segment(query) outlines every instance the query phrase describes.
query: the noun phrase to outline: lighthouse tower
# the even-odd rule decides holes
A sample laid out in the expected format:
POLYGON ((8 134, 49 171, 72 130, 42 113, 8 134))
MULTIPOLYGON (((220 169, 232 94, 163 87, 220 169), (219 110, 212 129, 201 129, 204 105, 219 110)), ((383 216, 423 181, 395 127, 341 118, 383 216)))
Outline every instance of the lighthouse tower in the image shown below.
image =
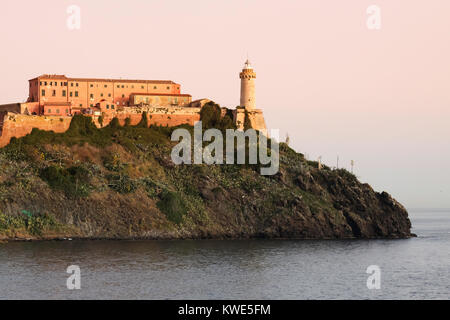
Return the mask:
POLYGON ((253 69, 248 59, 247 60, 241 73, 240 72, 241 85, 241 89, 240 106, 245 108, 248 111, 254 110, 256 108, 255 93, 255 84, 256 74, 253 69))

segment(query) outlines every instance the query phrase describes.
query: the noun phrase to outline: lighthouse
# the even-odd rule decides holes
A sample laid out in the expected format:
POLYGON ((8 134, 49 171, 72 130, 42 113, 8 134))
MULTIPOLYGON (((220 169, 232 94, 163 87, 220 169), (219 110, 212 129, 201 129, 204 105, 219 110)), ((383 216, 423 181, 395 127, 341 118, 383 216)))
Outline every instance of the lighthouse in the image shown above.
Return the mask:
POLYGON ((247 60, 241 73, 240 72, 241 85, 241 89, 240 106, 245 108, 245 110, 250 111, 256 109, 255 92, 255 84, 256 74, 249 60, 247 60))
POLYGON ((234 117, 234 122, 239 130, 245 130, 250 129, 245 127, 246 122, 252 130, 253 129, 259 131, 265 135, 268 136, 267 130, 262 109, 256 109, 255 90, 255 86, 256 74, 249 60, 247 59, 241 72, 240 73, 241 86, 240 99, 240 104, 233 113, 234 117))

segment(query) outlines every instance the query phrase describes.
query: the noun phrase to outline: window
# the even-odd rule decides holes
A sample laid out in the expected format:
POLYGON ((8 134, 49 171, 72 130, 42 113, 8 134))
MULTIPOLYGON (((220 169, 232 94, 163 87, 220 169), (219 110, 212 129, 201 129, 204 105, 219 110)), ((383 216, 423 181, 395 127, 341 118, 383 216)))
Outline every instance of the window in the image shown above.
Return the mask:
POLYGON ((70 97, 73 97, 73 92, 70 92, 70 97))
POLYGON ((104 85, 104 88, 107 88, 107 85, 104 85))
POLYGON ((52 90, 52 95, 53 97, 56 96, 56 90, 52 90))
POLYGON ((101 93, 101 97, 105 96, 103 95, 105 94, 101 93))
POLYGON ((41 80, 39 84, 40 84, 41 87, 42 85, 42 81, 41 80))
POLYGON ((125 96, 126 95, 122 94, 122 98, 125 98, 125 96))
POLYGON ((111 97, 111 94, 109 92, 108 97, 111 97))
POLYGON ((78 85, 80 84, 76 83, 76 87, 80 86, 78 85))
POLYGON ((155 85, 153 89, 157 89, 157 85, 156 87, 155 85))
POLYGON ((67 86, 69 84, 66 82, 64 82, 64 86, 67 86))
POLYGON ((62 87, 64 85, 62 81, 60 84, 62 87))
POLYGON ((124 88, 124 85, 120 86, 123 88, 124 88))
POLYGON ((69 112, 67 108, 65 112, 66 112, 67 115, 69 112))
POLYGON ((91 89, 93 86, 93 84, 90 84, 91 89))
POLYGON ((51 113, 51 109, 48 109, 48 113, 51 113))
POLYGON ((144 89, 144 86, 141 86, 141 89, 144 89))
POLYGON ((73 87, 73 85, 75 84, 71 83, 71 87, 73 87))
POLYGON ((94 97, 94 95, 92 94, 90 94, 90 98, 93 99, 94 97))
POLYGON ((120 85, 117 85, 117 88, 120 88, 120 85))
POLYGON ((115 109, 115 106, 113 105, 111 105, 111 109, 115 109))
POLYGON ((56 113, 58 113, 59 115, 60 111, 59 109, 58 109, 56 109, 56 113))
POLYGON ((106 109, 109 109, 109 105, 106 105, 106 109))
POLYGON ((53 84, 56 86, 59 84, 56 82, 53 84))
POLYGON ((75 91, 75 97, 78 97, 78 91, 75 91))
POLYGON ((83 104, 78 105, 81 107, 83 107, 83 104))
POLYGON ((44 82, 44 85, 47 86, 47 82, 44 82))
POLYGON ((65 97, 66 97, 66 90, 63 90, 62 92, 62 96, 65 97))
POLYGON ((168 85, 167 90, 170 90, 170 87, 168 85))
POLYGON ((41 95, 44 96, 45 96, 45 90, 42 90, 41 95))
POLYGON ((90 107, 93 107, 93 104, 90 104, 90 107))
POLYGON ((50 82, 50 86, 54 85, 53 84, 53 82, 50 82))
POLYGON ((130 87, 134 89, 134 85, 133 85, 130 87))

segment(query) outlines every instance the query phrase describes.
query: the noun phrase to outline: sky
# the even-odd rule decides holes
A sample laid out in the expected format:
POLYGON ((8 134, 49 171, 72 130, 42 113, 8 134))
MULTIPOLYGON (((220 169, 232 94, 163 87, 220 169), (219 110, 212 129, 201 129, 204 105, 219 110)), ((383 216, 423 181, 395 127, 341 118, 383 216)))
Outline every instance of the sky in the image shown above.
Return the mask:
POLYGON ((240 91, 239 73, 248 54, 256 72, 256 103, 264 112, 268 127, 280 130, 282 139, 289 133, 291 147, 316 161, 320 155, 325 165, 336 166, 339 155, 339 166, 349 169, 351 160, 355 161, 354 172, 361 181, 371 184, 376 191, 387 191, 408 208, 450 208, 450 1, 446 0, 326 0, 126 0, 42 0, 38 1, 2 0, 0 4, 0 104, 24 101, 28 93, 28 80, 42 74, 64 74, 75 77, 146 79, 169 79, 181 83, 183 93, 190 93, 194 99, 209 98, 223 106, 233 108, 239 104, 240 91), (80 8, 80 29, 69 29, 67 22, 71 15, 66 9, 73 4, 80 8), (366 10, 372 5, 378 6, 379 16, 366 10), (368 28, 368 22, 379 22, 379 29, 368 28))

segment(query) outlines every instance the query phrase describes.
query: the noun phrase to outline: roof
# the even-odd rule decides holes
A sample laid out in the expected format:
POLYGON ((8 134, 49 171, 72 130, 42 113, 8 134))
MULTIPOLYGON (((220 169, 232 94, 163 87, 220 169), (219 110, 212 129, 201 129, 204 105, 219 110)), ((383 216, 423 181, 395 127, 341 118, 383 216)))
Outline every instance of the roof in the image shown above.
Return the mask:
POLYGON ((193 97, 189 94, 175 94, 157 93, 131 93, 130 96, 166 96, 183 97, 193 97))
POLYGON ((52 75, 44 74, 39 76, 36 78, 28 80, 31 81, 42 79, 52 79, 72 81, 83 82, 109 82, 132 83, 141 83, 162 84, 178 84, 170 80, 140 80, 120 79, 116 79, 94 78, 71 78, 67 77, 64 75, 52 75))
POLYGON ((46 102, 45 101, 44 106, 71 106, 71 102, 46 102))

